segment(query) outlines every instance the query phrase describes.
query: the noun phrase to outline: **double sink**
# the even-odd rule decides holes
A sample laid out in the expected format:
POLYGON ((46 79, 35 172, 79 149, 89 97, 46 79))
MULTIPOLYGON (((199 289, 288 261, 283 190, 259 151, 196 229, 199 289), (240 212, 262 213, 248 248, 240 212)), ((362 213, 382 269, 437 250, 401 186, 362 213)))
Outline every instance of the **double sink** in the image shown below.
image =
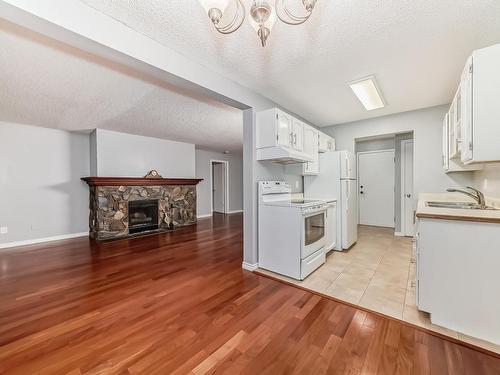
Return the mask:
POLYGON ((482 206, 477 203, 473 202, 460 202, 440 201, 427 201, 425 205, 429 207, 444 208, 461 209, 484 210, 497 210, 499 209, 494 207, 488 206, 482 206))

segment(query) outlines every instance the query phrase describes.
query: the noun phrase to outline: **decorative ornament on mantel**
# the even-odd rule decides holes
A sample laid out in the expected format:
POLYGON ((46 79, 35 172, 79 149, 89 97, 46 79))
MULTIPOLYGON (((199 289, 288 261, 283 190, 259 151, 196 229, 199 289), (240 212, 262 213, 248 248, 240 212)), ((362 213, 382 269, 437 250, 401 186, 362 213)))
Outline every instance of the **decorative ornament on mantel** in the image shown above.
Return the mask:
MULTIPOLYGON (((271 0, 252 0, 252 5, 249 12, 251 24, 257 33, 263 47, 265 47, 273 26, 277 18, 289 25, 300 25, 309 19, 316 4, 317 0, 275 0, 274 7, 270 4, 271 0), (301 2, 304 11, 302 15, 297 15, 292 12, 287 4, 289 1, 301 2)), ((206 11, 209 18, 217 31, 223 34, 229 34, 234 32, 240 28, 244 21, 246 10, 242 0, 198 0, 206 11), (226 10, 232 2, 234 14, 228 18, 231 20, 224 25, 221 24, 226 10)))
POLYGON ((164 178, 155 170, 151 170, 146 174, 144 178, 148 179, 153 178, 164 178))

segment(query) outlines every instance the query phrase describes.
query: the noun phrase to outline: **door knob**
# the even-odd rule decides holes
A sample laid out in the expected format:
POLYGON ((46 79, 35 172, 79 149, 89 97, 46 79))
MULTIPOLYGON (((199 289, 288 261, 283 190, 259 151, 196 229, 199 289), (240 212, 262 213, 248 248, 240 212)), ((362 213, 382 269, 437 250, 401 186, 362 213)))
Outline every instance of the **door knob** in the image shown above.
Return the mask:
POLYGON ((411 194, 406 194, 407 199, 408 198, 411 198, 411 194))

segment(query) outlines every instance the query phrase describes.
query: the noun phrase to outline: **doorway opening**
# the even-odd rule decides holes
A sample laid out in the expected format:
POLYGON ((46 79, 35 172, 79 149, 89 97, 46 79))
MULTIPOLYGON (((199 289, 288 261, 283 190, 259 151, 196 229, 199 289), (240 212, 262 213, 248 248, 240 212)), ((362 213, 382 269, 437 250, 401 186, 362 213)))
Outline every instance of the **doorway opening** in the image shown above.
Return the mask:
POLYGON ((413 132, 406 133, 396 133, 364 138, 356 139, 355 147, 358 163, 358 194, 359 200, 358 223, 363 225, 393 228, 395 236, 414 236, 414 224, 413 215, 415 203, 413 193, 413 132))
POLYGON ((210 160, 210 187, 211 185, 210 205, 212 214, 217 213, 225 214, 229 212, 229 196, 228 192, 229 170, 228 161, 216 160, 210 160))

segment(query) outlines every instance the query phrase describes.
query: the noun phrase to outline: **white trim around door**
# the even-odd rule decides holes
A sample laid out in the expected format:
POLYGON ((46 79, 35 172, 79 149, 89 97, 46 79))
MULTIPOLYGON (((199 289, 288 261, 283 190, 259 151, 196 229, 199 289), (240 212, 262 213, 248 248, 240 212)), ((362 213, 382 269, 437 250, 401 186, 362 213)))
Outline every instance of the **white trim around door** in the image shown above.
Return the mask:
POLYGON ((401 225, 400 232, 402 236, 414 236, 414 222, 413 218, 414 216, 413 211, 414 207, 413 186, 413 139, 401 140, 400 164, 401 172, 401 192, 400 190, 401 208, 400 223, 401 225))
POLYGON ((220 163, 224 165, 224 179, 223 183, 224 197, 224 213, 229 213, 229 161, 211 159, 209 164, 210 174, 210 211, 213 215, 213 163, 218 164, 220 163))

